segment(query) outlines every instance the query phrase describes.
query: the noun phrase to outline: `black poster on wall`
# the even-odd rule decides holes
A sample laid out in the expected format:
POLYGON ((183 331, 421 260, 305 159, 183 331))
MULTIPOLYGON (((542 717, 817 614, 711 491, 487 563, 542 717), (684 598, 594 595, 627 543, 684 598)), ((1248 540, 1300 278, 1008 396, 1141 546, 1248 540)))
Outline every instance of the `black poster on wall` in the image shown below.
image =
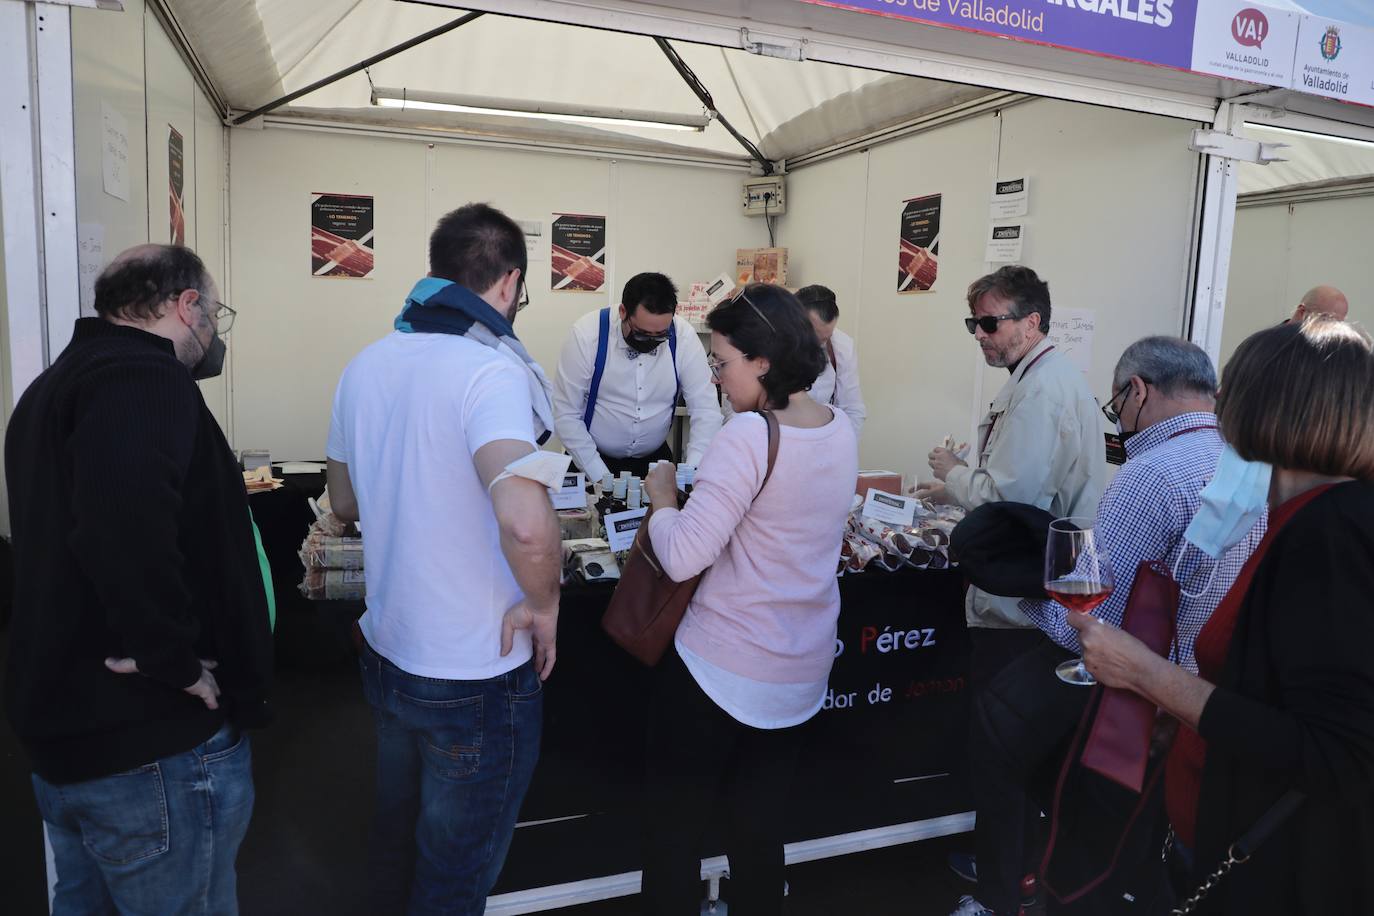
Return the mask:
POLYGON ((904 201, 900 224, 899 253, 899 266, 896 290, 900 293, 922 292, 932 289, 937 277, 942 194, 933 194, 904 201))
POLYGON ((184 144, 182 136, 173 126, 169 125, 168 151, 169 191, 169 240, 172 245, 184 245, 186 237, 184 182, 184 144))
POLYGON ((569 214, 554 214, 551 236, 551 289, 562 291, 597 291, 603 288, 605 279, 607 220, 604 216, 569 214))
POLYGON ((374 197, 369 195, 313 193, 311 207, 311 272, 316 277, 366 278, 372 274, 374 267, 374 197))

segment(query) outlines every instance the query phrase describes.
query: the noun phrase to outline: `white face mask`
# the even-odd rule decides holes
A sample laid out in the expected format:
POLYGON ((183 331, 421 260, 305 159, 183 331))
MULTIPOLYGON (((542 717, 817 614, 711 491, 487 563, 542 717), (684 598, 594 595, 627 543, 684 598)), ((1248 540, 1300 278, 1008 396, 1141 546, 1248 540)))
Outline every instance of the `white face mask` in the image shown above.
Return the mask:
MULTIPOLYGON (((1213 476, 1200 495, 1201 505, 1184 533, 1185 540, 1215 560, 1219 560, 1226 552, 1246 538, 1266 511, 1273 467, 1267 463, 1246 461, 1228 444, 1224 448, 1213 476)), ((1197 597, 1206 592, 1215 576, 1215 566, 1203 591, 1189 597, 1197 597)), ((1176 579, 1178 564, 1176 560, 1174 573, 1176 579)))

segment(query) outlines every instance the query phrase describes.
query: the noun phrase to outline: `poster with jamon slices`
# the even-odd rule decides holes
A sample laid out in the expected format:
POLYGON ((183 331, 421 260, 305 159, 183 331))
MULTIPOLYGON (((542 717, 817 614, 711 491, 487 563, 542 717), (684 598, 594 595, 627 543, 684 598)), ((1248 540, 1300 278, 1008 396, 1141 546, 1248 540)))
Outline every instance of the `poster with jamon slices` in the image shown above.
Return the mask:
POLYGON ((369 278, 374 270, 374 196, 318 193, 311 194, 311 272, 316 277, 369 278))
POLYGON ((571 214, 554 214, 551 236, 551 289, 557 291, 599 291, 605 286, 606 244, 606 216, 571 214))
POLYGON ((182 134, 168 124, 169 224, 169 242, 174 245, 184 245, 186 236, 185 199, 184 188, 185 169, 184 164, 184 142, 182 134))
POLYGON ((900 224, 897 288, 898 293, 924 292, 932 289, 937 277, 940 223, 942 194, 933 194, 904 201, 900 224))

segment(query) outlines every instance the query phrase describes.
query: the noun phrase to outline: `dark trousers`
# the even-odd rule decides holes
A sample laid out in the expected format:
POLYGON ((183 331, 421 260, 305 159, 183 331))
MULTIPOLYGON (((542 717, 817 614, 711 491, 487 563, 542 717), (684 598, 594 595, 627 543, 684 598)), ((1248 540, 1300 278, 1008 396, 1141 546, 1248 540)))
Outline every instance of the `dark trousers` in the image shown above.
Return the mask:
POLYGON ((1050 802, 1047 793, 1092 692, 1090 688, 1063 683, 1054 672, 1055 665, 1073 656, 1041 635, 1041 643, 1007 665, 979 689, 974 699, 970 747, 971 778, 977 813, 975 832, 978 880, 977 901, 1000 915, 1017 913, 1020 880, 1038 864, 1039 811, 1050 802))
POLYGON ((617 458, 600 453, 602 459, 610 470, 613 476, 617 476, 623 471, 628 471, 632 475, 642 479, 647 475, 649 467, 655 462, 661 460, 674 461, 674 455, 666 441, 660 447, 651 454, 641 457, 617 458))
POLYGON ((714 817, 723 821, 730 874, 727 894, 731 916, 775 916, 783 911, 784 875, 783 829, 790 786, 802 738, 802 726, 768 731, 743 725, 721 710, 699 687, 676 652, 671 648, 656 672, 649 725, 647 764, 648 837, 643 878, 643 910, 654 916, 697 916, 703 894, 700 870, 703 834, 714 817))

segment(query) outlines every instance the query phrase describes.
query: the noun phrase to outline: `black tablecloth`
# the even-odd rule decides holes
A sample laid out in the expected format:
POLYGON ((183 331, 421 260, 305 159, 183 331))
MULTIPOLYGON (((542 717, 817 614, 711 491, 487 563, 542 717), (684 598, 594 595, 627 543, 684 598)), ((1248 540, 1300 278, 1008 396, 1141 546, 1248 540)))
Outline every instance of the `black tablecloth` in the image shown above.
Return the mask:
MULTIPOLYGON (((968 638, 963 615, 963 581, 957 571, 907 570, 891 573, 875 570, 842 578, 837 651, 827 706, 810 724, 791 804, 788 842, 829 836, 971 811, 966 772, 968 638)), ((612 590, 606 585, 567 586, 562 595, 557 669, 545 686, 545 718, 540 763, 519 820, 536 823, 517 830, 497 893, 639 870, 644 820, 654 815, 641 807, 650 672, 604 637, 598 623, 612 590)), ((295 668, 354 665, 348 629, 363 609, 361 602, 310 602, 297 589, 303 573, 296 553, 314 516, 305 500, 323 488, 323 475, 288 480, 285 488, 250 497, 272 571, 278 599, 278 665, 295 668)))
MULTIPOLYGON (((968 636, 963 621, 963 581, 956 572, 907 570, 895 573, 875 571, 840 579, 842 607, 829 704, 811 723, 793 792, 787 841, 812 839, 971 811, 966 774, 968 636)), ((566 588, 561 605, 558 665, 545 690, 545 725, 541 761, 520 817, 522 822, 555 821, 518 829, 496 893, 639 870, 644 819, 654 815, 642 809, 643 760, 650 672, 611 643, 598 628, 610 591, 608 586, 566 588)))

